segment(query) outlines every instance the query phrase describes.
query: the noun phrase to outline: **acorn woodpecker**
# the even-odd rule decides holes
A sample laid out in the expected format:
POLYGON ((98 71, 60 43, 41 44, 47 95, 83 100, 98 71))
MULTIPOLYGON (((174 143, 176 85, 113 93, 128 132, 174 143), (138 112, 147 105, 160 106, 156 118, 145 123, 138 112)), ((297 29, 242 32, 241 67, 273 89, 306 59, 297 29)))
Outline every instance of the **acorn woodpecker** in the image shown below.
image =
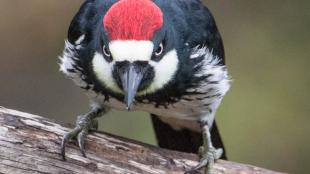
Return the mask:
POLYGON ((62 155, 65 160, 65 146, 69 140, 76 137, 83 157, 85 156, 84 141, 89 130, 97 127, 97 118, 103 115, 111 109, 134 111, 144 111, 151 114, 159 146, 170 149, 191 152, 197 151, 199 146, 200 162, 193 170, 198 170, 206 165, 206 172, 210 174, 213 162, 223 155, 223 145, 214 121, 215 113, 223 97, 229 89, 230 85, 227 69, 224 63, 224 52, 222 40, 213 17, 208 9, 198 0, 86 0, 72 21, 68 33, 68 39, 65 44, 65 49, 61 58, 60 69, 65 75, 73 80, 77 85, 85 90, 89 97, 92 109, 87 113, 78 117, 76 127, 70 132, 64 136, 62 143, 62 155))

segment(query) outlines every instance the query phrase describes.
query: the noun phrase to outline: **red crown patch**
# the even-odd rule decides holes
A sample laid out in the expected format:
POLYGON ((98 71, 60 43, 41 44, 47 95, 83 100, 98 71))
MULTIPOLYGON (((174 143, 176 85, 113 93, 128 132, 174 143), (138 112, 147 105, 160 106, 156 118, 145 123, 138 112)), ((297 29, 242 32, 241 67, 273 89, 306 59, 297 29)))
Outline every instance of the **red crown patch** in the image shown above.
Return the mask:
POLYGON ((153 36, 155 31, 162 27, 163 23, 163 15, 161 10, 155 3, 150 0, 120 0, 111 7, 108 11, 104 17, 103 22, 104 27, 108 34, 110 40, 151 40, 153 36))

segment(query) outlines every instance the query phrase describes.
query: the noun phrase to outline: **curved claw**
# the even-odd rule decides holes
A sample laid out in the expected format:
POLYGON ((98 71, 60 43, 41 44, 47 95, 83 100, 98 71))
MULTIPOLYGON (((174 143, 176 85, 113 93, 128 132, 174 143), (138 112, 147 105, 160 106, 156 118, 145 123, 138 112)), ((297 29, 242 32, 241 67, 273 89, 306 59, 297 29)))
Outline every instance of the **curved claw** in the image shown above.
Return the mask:
POLYGON ((66 161, 65 152, 65 147, 67 143, 67 139, 63 138, 62 140, 61 147, 61 155, 63 160, 66 161))
POLYGON ((85 140, 87 133, 88 135, 88 130, 85 129, 83 130, 79 133, 77 137, 78 143, 80 150, 80 151, 84 158, 85 156, 86 158, 85 147, 85 140))
POLYGON ((104 108, 95 108, 94 106, 90 112, 84 115, 82 115, 78 116, 76 123, 76 127, 70 132, 64 135, 64 136, 61 143, 61 155, 63 160, 66 160, 65 153, 65 147, 69 140, 70 140, 73 138, 77 138, 78 144, 81 152, 84 157, 86 157, 85 150, 85 139, 87 135, 89 130, 92 128, 98 129, 98 121, 94 118, 99 117, 105 112, 104 108))
MULTIPOLYGON (((188 174, 197 173, 197 171, 204 167, 207 167, 207 170, 209 170, 210 166, 209 168, 210 161, 208 159, 204 159, 200 161, 199 164, 198 164, 192 168, 185 172, 185 174, 188 174)), ((209 174, 208 172, 206 173, 209 174)))
POLYGON ((198 163, 200 164, 198 164, 194 167, 189 170, 190 171, 196 171, 208 165, 210 161, 209 161, 206 159, 203 160, 198 163))
POLYGON ((68 142, 69 141, 82 129, 77 127, 75 128, 70 132, 66 134, 65 135, 62 140, 61 147, 61 153, 62 159, 65 161, 66 160, 65 155, 65 147, 68 142))
POLYGON ((223 152, 223 149, 216 149, 212 148, 204 153, 202 153, 204 148, 205 147, 201 147, 199 150, 201 154, 200 154, 202 158, 201 158, 200 162, 196 166, 185 172, 185 174, 189 174, 195 172, 196 172, 201 169, 201 168, 206 167, 205 172, 207 174, 212 174, 212 170, 215 160, 220 158, 223 152))

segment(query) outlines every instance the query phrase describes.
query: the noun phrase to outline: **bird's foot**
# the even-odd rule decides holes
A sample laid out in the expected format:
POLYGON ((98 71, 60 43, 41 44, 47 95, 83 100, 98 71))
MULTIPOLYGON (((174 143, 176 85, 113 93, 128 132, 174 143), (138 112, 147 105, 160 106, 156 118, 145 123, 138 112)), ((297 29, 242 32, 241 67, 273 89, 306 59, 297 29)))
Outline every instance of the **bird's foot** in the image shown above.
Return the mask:
POLYGON ((188 174, 193 173, 198 171, 199 169, 204 168, 204 174, 212 174, 212 170, 215 160, 219 159, 223 153, 223 149, 219 148, 220 149, 216 149, 213 147, 208 147, 202 146, 199 148, 199 152, 200 160, 199 164, 194 167, 185 173, 188 174))
POLYGON ((65 147, 68 142, 72 139, 76 138, 77 140, 80 151, 84 157, 86 157, 85 150, 85 139, 90 129, 98 130, 98 122, 97 120, 92 118, 92 113, 90 113, 88 114, 78 116, 76 123, 76 127, 71 131, 64 135, 61 145, 61 153, 63 160, 66 160, 65 155, 65 147))

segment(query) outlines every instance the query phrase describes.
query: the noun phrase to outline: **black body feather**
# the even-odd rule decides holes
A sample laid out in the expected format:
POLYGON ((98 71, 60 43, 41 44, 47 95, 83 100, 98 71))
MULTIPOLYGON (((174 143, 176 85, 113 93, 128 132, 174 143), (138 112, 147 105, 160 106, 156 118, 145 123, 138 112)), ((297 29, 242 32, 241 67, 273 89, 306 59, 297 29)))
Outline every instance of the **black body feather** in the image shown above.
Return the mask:
MULTIPOLYGON (((199 93, 185 91, 190 88, 194 88, 203 80, 207 82, 208 75, 197 77, 194 76, 195 72, 199 71, 201 67, 196 65, 203 61, 204 57, 193 59, 189 59, 191 50, 197 47, 206 47, 211 50, 213 55, 217 56, 219 60, 219 64, 224 64, 224 50, 221 37, 213 17, 208 9, 198 0, 153 0, 160 7, 164 14, 165 23, 162 29, 157 32, 153 42, 157 43, 161 41, 159 38, 164 37, 168 48, 172 49, 172 47, 176 48, 180 59, 180 63, 178 71, 173 81, 166 85, 165 89, 159 90, 155 93, 146 95, 142 97, 136 97, 137 102, 141 102, 145 99, 150 102, 155 102, 155 108, 161 105, 165 106, 178 101, 188 95, 201 94, 199 93)), ((84 90, 92 90, 105 96, 106 101, 111 97, 123 101, 123 96, 112 91, 105 87, 97 80, 91 67, 91 59, 96 51, 101 52, 102 44, 106 42, 105 37, 97 37, 106 35, 102 27, 102 19, 107 10, 117 1, 115 0, 87 0, 72 21, 68 33, 68 41, 73 44, 81 35, 85 35, 85 39, 80 43, 81 49, 72 51, 79 59, 74 59, 76 67, 67 71, 78 71, 87 85, 82 87, 84 90)), ((196 153, 202 142, 200 133, 185 129, 181 131, 177 131, 171 128, 171 126, 163 122, 153 115, 152 119, 159 145, 164 148, 189 152, 196 153)), ((224 147, 215 122, 211 131, 211 135, 215 148, 224 147)))
MULTIPOLYGON (((221 37, 213 17, 209 10, 204 6, 203 6, 201 1, 197 0, 177 0, 176 6, 184 13, 183 20, 187 27, 185 28, 182 27, 182 31, 178 31, 183 34, 184 38, 191 48, 193 48, 199 45, 201 47, 205 46, 210 49, 212 49, 214 55, 219 56, 221 64, 225 64, 225 58, 224 49, 221 37)), ((197 132, 186 129, 180 130, 175 130, 169 125, 163 122, 155 115, 151 114, 153 124, 159 146, 164 148, 192 153, 197 153, 198 149, 202 144, 202 134, 197 132)), ((216 148, 223 148, 224 152, 221 159, 227 159, 224 147, 219 131, 215 121, 211 130, 211 136, 213 144, 216 148)))

